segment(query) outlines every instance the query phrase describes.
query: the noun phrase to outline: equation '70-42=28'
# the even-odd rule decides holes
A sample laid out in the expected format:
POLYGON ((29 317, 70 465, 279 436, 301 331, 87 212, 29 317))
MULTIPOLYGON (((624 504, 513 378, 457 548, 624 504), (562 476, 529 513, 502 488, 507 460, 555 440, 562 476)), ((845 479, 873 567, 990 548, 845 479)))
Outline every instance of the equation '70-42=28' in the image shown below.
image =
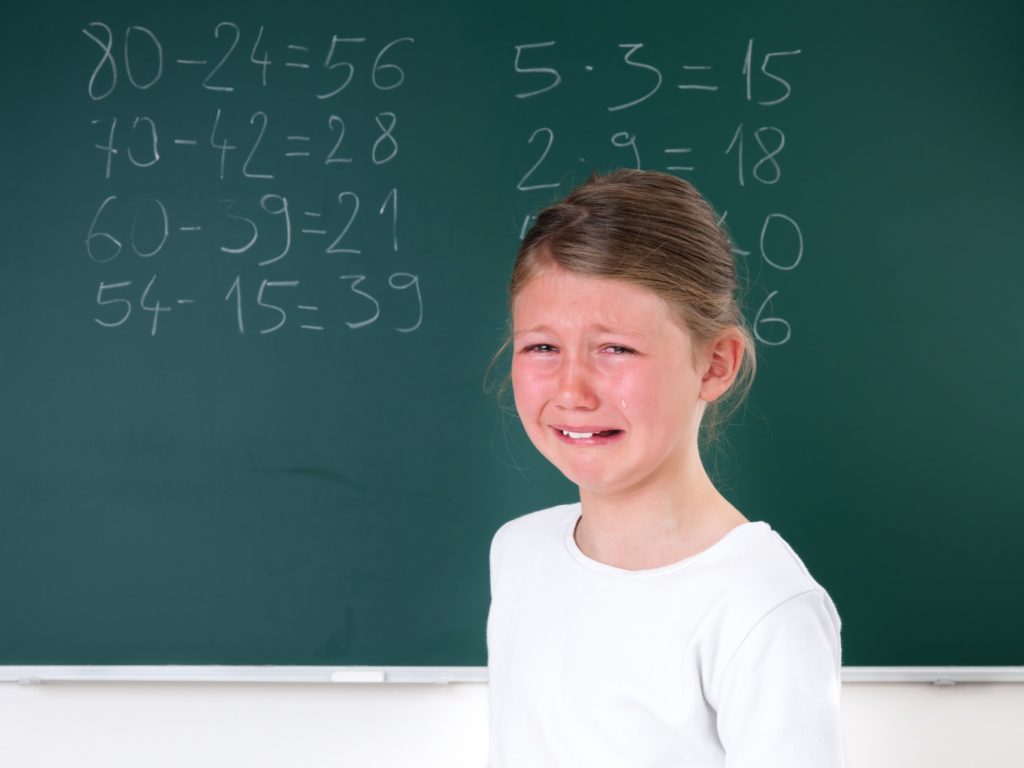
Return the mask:
MULTIPOLYGON (((339 275, 340 285, 344 286, 330 310, 340 311, 344 326, 354 331, 382 322, 387 322, 396 333, 413 333, 423 325, 423 300, 418 276, 407 272, 394 272, 384 281, 377 281, 364 274, 339 275), (399 303, 391 300, 398 297, 405 299, 399 303)), ((254 307, 250 291, 244 289, 240 274, 231 284, 223 298, 234 317, 240 335, 255 330, 260 336, 280 332, 286 325, 298 323, 299 331, 325 332, 329 326, 320 318, 321 306, 302 302, 300 280, 262 280, 256 292, 254 307)), ((96 295, 97 313, 93 321, 105 328, 117 328, 127 323, 136 310, 150 314, 150 336, 156 336, 161 325, 161 316, 185 310, 198 302, 190 298, 178 298, 168 303, 156 298, 154 287, 158 276, 154 274, 139 294, 132 281, 100 282, 96 295)))

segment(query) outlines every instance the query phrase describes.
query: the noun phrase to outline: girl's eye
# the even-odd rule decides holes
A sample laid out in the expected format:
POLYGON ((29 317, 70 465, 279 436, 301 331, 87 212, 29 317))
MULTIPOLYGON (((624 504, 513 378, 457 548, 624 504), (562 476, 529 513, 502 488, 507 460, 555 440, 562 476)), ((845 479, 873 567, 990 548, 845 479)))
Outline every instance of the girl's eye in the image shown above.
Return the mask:
POLYGON ((556 349, 553 345, 541 343, 539 344, 533 344, 525 347, 523 351, 529 353, 531 352, 548 353, 556 351, 556 349))
POLYGON ((605 350, 616 355, 629 355, 634 354, 635 350, 625 346, 617 345, 610 345, 605 347, 605 350))

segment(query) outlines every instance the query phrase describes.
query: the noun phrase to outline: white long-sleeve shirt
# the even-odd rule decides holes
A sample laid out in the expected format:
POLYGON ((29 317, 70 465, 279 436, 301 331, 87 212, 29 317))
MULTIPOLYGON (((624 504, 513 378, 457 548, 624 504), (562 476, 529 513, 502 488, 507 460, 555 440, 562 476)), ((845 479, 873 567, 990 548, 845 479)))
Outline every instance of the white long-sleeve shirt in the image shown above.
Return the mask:
POLYGON ((764 522, 742 524, 703 552, 672 565, 633 572, 593 561, 580 551, 573 536, 581 505, 571 504, 536 512, 506 523, 494 537, 491 550, 492 600, 487 630, 490 691, 491 768, 834 768, 843 764, 839 714, 840 664, 840 622, 832 602, 783 539, 764 522))

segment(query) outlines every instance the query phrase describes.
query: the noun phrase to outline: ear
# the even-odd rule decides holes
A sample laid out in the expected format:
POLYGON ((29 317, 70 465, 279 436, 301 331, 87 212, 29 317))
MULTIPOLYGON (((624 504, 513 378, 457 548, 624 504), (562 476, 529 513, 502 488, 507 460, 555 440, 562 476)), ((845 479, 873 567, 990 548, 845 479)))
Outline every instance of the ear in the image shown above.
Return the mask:
POLYGON ((700 399, 709 402, 713 402, 729 390, 739 373, 745 349, 744 339, 738 328, 730 328, 711 341, 704 350, 704 370, 700 392, 700 399))

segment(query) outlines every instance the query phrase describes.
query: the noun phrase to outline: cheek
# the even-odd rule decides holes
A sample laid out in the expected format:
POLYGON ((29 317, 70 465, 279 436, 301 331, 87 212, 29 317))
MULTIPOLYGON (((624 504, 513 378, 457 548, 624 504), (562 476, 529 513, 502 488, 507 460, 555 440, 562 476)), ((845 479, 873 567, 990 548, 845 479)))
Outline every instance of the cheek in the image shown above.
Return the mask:
POLYGON ((696 403, 698 382, 694 381, 692 374, 688 377, 673 369, 665 370, 646 370, 632 371, 616 378, 606 391, 606 396, 629 418, 651 421, 662 426, 678 421, 687 411, 688 404, 696 403))
POLYGON ((605 377, 604 394, 610 405, 628 411, 642 411, 647 409, 651 401, 656 398, 657 392, 653 387, 651 379, 641 371, 619 371, 614 375, 605 377))
POLYGON ((542 381, 535 367, 518 359, 514 359, 511 368, 511 380, 516 408, 524 424, 529 422, 533 411, 540 407, 542 394, 542 381))

